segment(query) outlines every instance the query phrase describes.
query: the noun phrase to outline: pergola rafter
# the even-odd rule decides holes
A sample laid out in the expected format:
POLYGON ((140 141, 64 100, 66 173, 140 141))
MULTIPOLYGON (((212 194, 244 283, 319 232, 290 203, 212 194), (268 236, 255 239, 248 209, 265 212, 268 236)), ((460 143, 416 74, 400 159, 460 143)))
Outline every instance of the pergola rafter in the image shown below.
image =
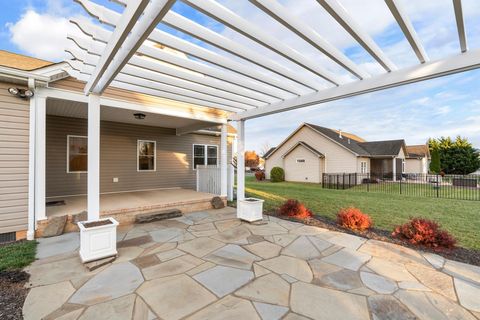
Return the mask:
POLYGON ((460 46, 462 54, 430 62, 426 52, 404 8, 395 0, 385 0, 385 4, 389 9, 416 55, 420 63, 408 68, 398 69, 367 32, 363 30, 355 20, 337 0, 314 0, 387 72, 371 76, 340 49, 325 40, 315 28, 296 16, 275 0, 248 0, 254 5, 251 10, 259 10, 316 50, 319 58, 312 58, 285 43, 245 18, 214 0, 181 0, 187 5, 246 38, 253 46, 238 42, 213 29, 170 9, 176 1, 160 0, 114 0, 125 7, 122 14, 89 0, 76 0, 99 24, 74 18, 73 22, 82 30, 86 37, 70 36, 71 41, 68 50, 74 57, 71 74, 87 82, 85 93, 101 93, 108 84, 122 88, 210 108, 215 108, 230 112, 229 119, 234 120, 244 120, 303 107, 463 71, 479 68, 480 51, 468 51, 464 18, 461 0, 452 0, 460 46), (321 65, 324 58, 330 59, 340 67, 335 72, 321 65), (157 26, 161 23, 182 33, 172 34, 157 26), (336 73, 341 69, 355 76, 349 78, 336 73), (279 63, 284 59, 289 60, 289 65, 279 63), (102 24, 110 26, 105 29, 102 24), (256 49, 263 46, 262 51, 256 49))

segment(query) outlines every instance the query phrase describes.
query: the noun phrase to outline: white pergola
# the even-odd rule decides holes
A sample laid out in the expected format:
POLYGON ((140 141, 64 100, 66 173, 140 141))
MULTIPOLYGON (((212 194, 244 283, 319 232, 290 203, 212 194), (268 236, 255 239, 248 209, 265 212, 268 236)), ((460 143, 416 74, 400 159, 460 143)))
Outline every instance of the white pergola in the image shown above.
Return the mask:
MULTIPOLYGON (((239 199, 244 198, 244 168, 245 120, 295 109, 478 68, 480 64, 480 50, 468 51, 461 0, 452 0, 452 6, 458 31, 459 47, 458 54, 434 61, 430 60, 404 8, 395 0, 384 1, 418 59, 418 64, 400 70, 337 0, 314 0, 363 48, 385 72, 377 75, 370 75, 299 17, 294 15, 276 0, 248 0, 255 6, 254 10, 262 11, 313 48, 321 58, 328 58, 351 76, 349 81, 325 67, 315 59, 295 49, 231 10, 214 0, 180 0, 185 4, 252 41, 264 51, 255 50, 172 10, 176 0, 113 0, 124 7, 121 13, 88 0, 76 0, 96 22, 76 18, 71 21, 82 31, 83 36, 69 35, 70 45, 66 50, 72 55, 68 72, 78 79, 86 82, 84 93, 89 96, 88 119, 89 151, 88 168, 88 212, 98 212, 99 204, 99 97, 106 88, 110 86, 204 107, 227 111, 229 121, 237 121, 238 137, 238 171, 237 194, 239 199), (295 64, 295 71, 275 61, 273 55, 295 64), (162 30, 161 24, 189 36, 185 37, 162 30), (266 49, 271 55, 264 55, 266 49)), ((226 153, 222 152, 222 181, 226 181, 226 153)), ((226 128, 223 124, 222 142, 226 144, 226 128)))

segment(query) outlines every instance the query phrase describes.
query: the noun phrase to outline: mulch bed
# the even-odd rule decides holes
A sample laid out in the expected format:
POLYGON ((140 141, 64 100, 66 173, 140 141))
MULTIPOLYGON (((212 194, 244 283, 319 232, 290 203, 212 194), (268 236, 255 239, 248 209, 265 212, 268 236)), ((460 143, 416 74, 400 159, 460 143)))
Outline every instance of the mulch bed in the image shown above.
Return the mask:
POLYGON ((30 276, 28 273, 18 270, 12 270, 8 271, 0 271, 0 319, 11 320, 19 320, 23 319, 22 312, 22 308, 29 289, 24 287, 30 276))
POLYGON ((281 219, 303 223, 307 225, 315 226, 327 229, 351 234, 366 238, 388 242, 400 245, 414 249, 437 254, 451 260, 457 261, 478 266, 480 266, 480 250, 476 250, 457 247, 453 249, 435 250, 431 248, 422 246, 415 246, 404 240, 392 237, 390 232, 382 229, 374 228, 374 227, 362 232, 357 232, 338 226, 335 221, 319 216, 315 216, 312 218, 304 219, 300 220, 293 217, 280 216, 276 211, 271 211, 269 212, 264 212, 268 215, 274 216, 281 219))

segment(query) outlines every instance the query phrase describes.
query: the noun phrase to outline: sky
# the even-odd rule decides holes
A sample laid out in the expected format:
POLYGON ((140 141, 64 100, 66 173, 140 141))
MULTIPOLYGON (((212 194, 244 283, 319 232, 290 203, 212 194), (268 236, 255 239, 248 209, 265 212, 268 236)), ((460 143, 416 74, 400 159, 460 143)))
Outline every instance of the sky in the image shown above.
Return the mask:
MULTIPOLYGON (((246 146, 248 150, 261 151, 278 144, 302 123, 306 122, 354 133, 367 140, 405 139, 408 144, 423 144, 429 137, 454 136, 460 135, 469 139, 476 147, 480 149, 480 70, 476 70, 386 90, 246 121, 246 146)), ((67 33, 80 34, 79 30, 68 21, 72 17, 94 20, 88 16, 80 5, 72 0, 18 0, 14 1, 2 1, 0 15, 0 49, 16 52, 56 62, 70 57, 64 51, 70 44, 66 39, 67 33)), ((459 54, 459 46, 451 0, 426 0, 422 1, 398 0, 403 4, 430 59, 435 60, 459 54)), ((393 62, 400 68, 419 64, 416 57, 383 0, 338 0, 365 31, 370 35, 393 62)), ((337 24, 315 0, 278 0, 291 13, 314 28, 320 35, 338 48, 361 68, 373 76, 384 72, 380 65, 337 24)), ((270 34, 338 76, 345 83, 355 80, 350 74, 258 9, 247 0, 216 0, 246 19, 256 27, 270 34)), ((173 10, 251 49, 259 52, 285 67, 327 88, 329 84, 282 57, 275 54, 235 31, 197 11, 178 0, 173 10)), ((480 0, 463 0, 469 50, 480 50, 480 0)), ((232 59, 238 58, 164 25, 158 25, 162 30, 188 40, 232 59)), ((93 0, 121 13, 122 7, 107 0, 93 0)), ((260 70, 269 76, 285 81, 277 75, 265 70, 260 70)), ((291 83, 307 94, 309 89, 291 83)), ((251 68, 260 68, 248 62, 240 61, 251 68)))

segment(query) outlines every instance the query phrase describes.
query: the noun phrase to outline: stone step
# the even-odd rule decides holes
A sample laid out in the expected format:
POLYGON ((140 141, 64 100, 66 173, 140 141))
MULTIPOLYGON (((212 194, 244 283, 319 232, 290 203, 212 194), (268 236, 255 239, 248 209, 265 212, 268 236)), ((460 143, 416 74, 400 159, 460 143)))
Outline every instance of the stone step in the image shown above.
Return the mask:
POLYGON ((135 223, 145 223, 162 220, 174 218, 183 216, 182 215, 182 211, 178 209, 168 209, 170 210, 166 210, 155 212, 140 214, 135 216, 135 223))

